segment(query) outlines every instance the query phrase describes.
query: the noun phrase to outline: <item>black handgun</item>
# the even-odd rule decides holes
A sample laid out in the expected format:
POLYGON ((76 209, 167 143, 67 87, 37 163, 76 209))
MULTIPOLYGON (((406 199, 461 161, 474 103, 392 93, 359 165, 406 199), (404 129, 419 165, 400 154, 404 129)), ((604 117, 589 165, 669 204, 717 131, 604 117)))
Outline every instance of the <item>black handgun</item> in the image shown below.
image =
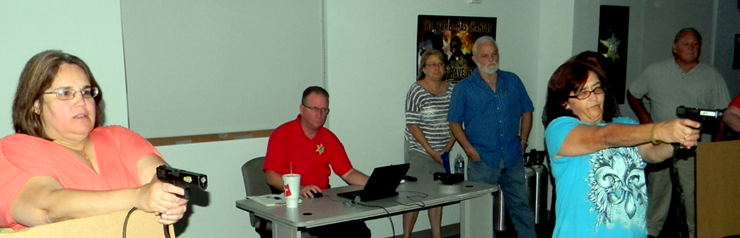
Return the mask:
POLYGON ((205 190, 208 184, 207 177, 205 174, 196 173, 188 171, 173 168, 165 165, 160 165, 162 166, 157 167, 157 177, 161 182, 168 183, 175 185, 184 189, 184 195, 180 197, 187 199, 190 199, 189 192, 190 188, 194 188, 200 190, 205 190))
MULTIPOLYGON (((723 110, 716 110, 692 108, 688 108, 682 105, 676 108, 676 114, 678 118, 689 119, 700 123, 701 124, 699 128, 700 133, 716 134, 719 129, 719 123, 723 115, 723 110)), ((695 156, 696 145, 690 148, 683 148, 677 143, 671 143, 674 147, 674 157, 680 159, 684 159, 695 156)))
POLYGON ((676 113, 677 117, 682 118, 689 119, 701 123, 700 129, 702 133, 715 133, 718 128, 719 123, 723 115, 723 110, 697 109, 699 108, 688 108, 682 105, 676 108, 676 113))

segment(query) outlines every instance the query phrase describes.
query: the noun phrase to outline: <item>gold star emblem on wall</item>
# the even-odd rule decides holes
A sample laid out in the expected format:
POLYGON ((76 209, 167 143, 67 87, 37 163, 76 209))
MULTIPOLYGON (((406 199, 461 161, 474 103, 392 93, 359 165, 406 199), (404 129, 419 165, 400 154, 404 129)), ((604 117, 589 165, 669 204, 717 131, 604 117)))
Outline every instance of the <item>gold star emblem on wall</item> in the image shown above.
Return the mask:
POLYGON ((603 54, 606 58, 611 58, 613 62, 613 63, 620 58, 619 56, 618 47, 621 42, 620 40, 616 38, 614 34, 612 34, 611 38, 604 40, 599 40, 600 43, 606 47, 608 48, 607 53, 603 54))
POLYGON ((320 155, 324 153, 325 151, 325 146, 324 148, 323 144, 319 144, 318 146, 317 144, 317 148, 316 153, 317 151, 320 155))

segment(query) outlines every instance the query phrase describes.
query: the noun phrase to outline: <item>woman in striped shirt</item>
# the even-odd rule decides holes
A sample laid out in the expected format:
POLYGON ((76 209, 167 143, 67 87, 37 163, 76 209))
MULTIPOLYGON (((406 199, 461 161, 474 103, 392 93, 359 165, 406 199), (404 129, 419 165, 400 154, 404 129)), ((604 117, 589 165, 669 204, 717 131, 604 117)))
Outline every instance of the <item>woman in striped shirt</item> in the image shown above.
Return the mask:
MULTIPOLYGON (((445 58, 443 53, 438 50, 430 50, 423 53, 421 59, 422 64, 416 82, 412 84, 406 98, 405 114, 406 119, 405 142, 405 161, 411 165, 408 174, 424 180, 432 180, 434 172, 445 172, 442 156, 447 156, 455 141, 450 131, 449 124, 446 119, 453 85, 445 80, 445 58)), ((433 238, 440 238, 442 206, 430 208, 428 212, 433 238)), ((404 238, 410 237, 419 212, 415 211, 403 214, 404 238)))

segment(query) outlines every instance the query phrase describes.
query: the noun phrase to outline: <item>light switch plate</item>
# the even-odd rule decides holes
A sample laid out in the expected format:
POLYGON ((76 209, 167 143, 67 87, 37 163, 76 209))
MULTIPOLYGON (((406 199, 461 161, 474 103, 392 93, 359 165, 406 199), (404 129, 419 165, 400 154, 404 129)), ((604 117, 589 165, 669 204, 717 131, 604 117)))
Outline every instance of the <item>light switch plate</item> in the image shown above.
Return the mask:
POLYGON ((482 0, 466 0, 469 2, 467 3, 474 4, 481 4, 482 2, 482 0))

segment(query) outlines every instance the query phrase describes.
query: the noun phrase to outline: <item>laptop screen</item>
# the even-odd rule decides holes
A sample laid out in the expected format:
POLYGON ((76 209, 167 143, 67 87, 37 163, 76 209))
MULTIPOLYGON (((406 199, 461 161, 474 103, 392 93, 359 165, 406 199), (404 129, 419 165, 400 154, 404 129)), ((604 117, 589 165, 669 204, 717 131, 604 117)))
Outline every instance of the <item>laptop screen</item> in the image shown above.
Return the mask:
MULTIPOLYGON (((384 166, 375 168, 369 178, 364 188, 360 193, 361 201, 368 201, 395 196, 399 193, 395 192, 400 183, 410 166, 407 162, 406 164, 384 166)), ((356 194, 351 194, 351 191, 343 196, 343 194, 339 194, 337 195, 351 199, 356 194)))

